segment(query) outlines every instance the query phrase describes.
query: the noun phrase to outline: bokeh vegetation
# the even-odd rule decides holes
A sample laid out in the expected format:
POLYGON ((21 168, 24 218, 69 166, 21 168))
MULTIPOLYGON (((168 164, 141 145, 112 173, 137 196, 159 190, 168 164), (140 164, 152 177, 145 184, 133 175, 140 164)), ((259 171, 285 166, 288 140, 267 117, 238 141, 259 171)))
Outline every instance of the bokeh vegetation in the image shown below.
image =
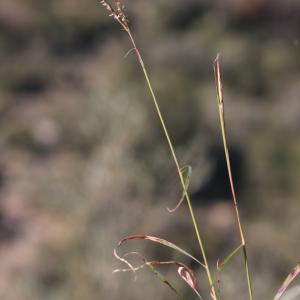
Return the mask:
MULTIPOLYGON (((61 300, 98 299, 169 299, 173 296, 161 283, 154 280, 150 272, 142 272, 136 284, 130 276, 112 275, 112 271, 118 264, 111 253, 119 239, 126 234, 146 233, 161 236, 199 255, 187 209, 183 207, 171 216, 164 207, 175 205, 181 193, 174 166, 134 55, 124 56, 130 46, 125 35, 96 1, 80 1, 0 0, 0 120, 1 124, 0 147, 0 178, 1 298, 10 300, 29 299, 61 300)), ((141 0, 124 2, 131 17, 131 25, 148 67, 181 161, 194 167, 190 188, 211 263, 215 263, 238 243, 230 197, 218 120, 213 77, 212 62, 217 52, 221 52, 226 103, 226 114, 235 178, 248 240, 249 256, 256 299, 269 299, 299 258, 299 243, 300 141, 299 137, 300 123, 300 6, 299 1, 255 0, 216 0, 154 1, 141 0)), ((238 256, 222 276, 223 299, 246 299, 246 288, 241 272, 242 259, 238 256)), ((175 253, 146 244, 144 249, 149 257, 171 258, 175 253)), ((165 269, 171 279, 173 270, 165 269)), ((185 293, 184 285, 176 281, 185 293)))

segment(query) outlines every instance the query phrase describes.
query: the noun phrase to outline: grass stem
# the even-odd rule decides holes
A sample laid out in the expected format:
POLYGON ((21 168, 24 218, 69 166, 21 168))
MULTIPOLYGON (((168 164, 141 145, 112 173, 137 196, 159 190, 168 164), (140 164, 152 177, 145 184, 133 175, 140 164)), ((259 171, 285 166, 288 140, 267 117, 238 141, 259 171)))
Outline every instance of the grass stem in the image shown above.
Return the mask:
POLYGON ((184 178, 182 174, 180 165, 170 136, 157 99, 154 91, 146 68, 139 50, 136 45, 136 43, 130 30, 128 25, 125 29, 128 34, 132 44, 137 56, 138 60, 143 72, 147 85, 155 106, 161 124, 170 150, 177 170, 187 203, 196 235, 197 239, 201 252, 203 258, 210 287, 211 287, 211 293, 213 298, 217 300, 217 296, 210 271, 206 254, 199 230, 199 227, 196 220, 195 215, 193 208, 186 186, 184 178))
POLYGON ((243 228, 241 222, 237 199, 235 191, 234 184, 231 167, 230 158, 227 140, 226 133, 225 119, 224 106, 224 100, 219 61, 219 55, 217 55, 214 64, 214 69, 216 88, 217 92, 218 108, 220 121, 223 144, 225 155, 226 162, 230 184, 231 191, 233 199, 234 207, 237 221, 239 230, 242 247, 246 274, 248 290, 250 300, 253 300, 253 296, 251 280, 248 261, 246 245, 243 228))

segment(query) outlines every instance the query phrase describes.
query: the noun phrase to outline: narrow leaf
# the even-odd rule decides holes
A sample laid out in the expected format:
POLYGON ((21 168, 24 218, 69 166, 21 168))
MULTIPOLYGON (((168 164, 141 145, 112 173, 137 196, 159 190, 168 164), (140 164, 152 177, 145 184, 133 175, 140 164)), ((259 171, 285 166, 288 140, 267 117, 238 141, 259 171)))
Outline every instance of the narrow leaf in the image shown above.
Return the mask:
MULTIPOLYGON (((168 241, 154 236, 146 235, 133 235, 131 236, 127 236, 122 239, 118 244, 117 248, 114 250, 115 257, 120 260, 124 262, 124 259, 120 257, 117 253, 117 249, 118 248, 124 243, 127 241, 132 240, 149 240, 153 242, 161 244, 165 246, 173 249, 179 252, 193 260, 205 268, 207 267, 197 259, 187 252, 181 248, 174 244, 168 241)), ((128 262, 125 262, 129 267, 130 268, 134 268, 130 265, 128 265, 128 262)))
POLYGON ((226 256, 224 260, 219 264, 218 262, 217 266, 217 270, 215 274, 214 273, 213 281, 213 285, 215 284, 218 278, 219 273, 220 273, 227 264, 238 252, 243 246, 241 243, 237 248, 233 250, 230 254, 226 256))
POLYGON ((180 169, 180 172, 184 175, 186 172, 187 174, 185 180, 185 185, 183 190, 182 195, 177 204, 173 209, 167 208, 167 210, 171 213, 175 212, 180 206, 184 200, 185 196, 185 193, 188 189, 190 183, 190 179, 192 174, 192 167, 188 165, 186 165, 180 169))

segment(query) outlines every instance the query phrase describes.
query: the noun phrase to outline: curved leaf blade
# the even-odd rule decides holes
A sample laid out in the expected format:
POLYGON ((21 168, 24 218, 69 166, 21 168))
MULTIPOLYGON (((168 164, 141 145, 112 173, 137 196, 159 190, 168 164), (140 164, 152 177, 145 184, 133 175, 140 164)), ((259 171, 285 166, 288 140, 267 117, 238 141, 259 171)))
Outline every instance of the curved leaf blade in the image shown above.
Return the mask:
MULTIPOLYGON (((188 257, 199 264, 203 267, 205 268, 207 267, 196 258, 178 246, 164 239, 162 239, 158 237, 147 235, 130 235, 132 236, 127 236, 122 239, 118 244, 118 247, 114 249, 114 253, 117 259, 123 261, 124 259, 120 257, 117 253, 117 249, 118 248, 124 243, 130 240, 148 240, 165 246, 173 249, 188 257)), ((128 267, 132 268, 132 265, 128 267)), ((128 261, 126 264, 128 265, 128 261)))
POLYGON ((181 168, 180 171, 182 174, 183 176, 186 172, 187 173, 186 177, 184 181, 184 186, 185 184, 183 191, 182 190, 182 195, 175 207, 171 209, 167 207, 167 210, 171 213, 175 212, 181 205, 184 200, 185 196, 185 192, 187 191, 189 186, 192 173, 192 168, 190 165, 186 165, 181 168))

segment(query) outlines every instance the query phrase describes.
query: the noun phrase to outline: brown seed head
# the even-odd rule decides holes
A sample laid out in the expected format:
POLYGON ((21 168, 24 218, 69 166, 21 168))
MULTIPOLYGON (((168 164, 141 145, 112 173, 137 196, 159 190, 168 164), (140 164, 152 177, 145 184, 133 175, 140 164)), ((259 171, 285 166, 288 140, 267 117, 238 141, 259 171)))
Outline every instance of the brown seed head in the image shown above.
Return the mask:
POLYGON ((126 16, 125 13, 125 8, 123 4, 122 4, 120 0, 114 0, 115 5, 115 9, 108 1, 104 0, 101 0, 100 2, 103 6, 109 13, 109 15, 119 22, 124 29, 127 30, 129 29, 128 25, 128 21, 126 16))

